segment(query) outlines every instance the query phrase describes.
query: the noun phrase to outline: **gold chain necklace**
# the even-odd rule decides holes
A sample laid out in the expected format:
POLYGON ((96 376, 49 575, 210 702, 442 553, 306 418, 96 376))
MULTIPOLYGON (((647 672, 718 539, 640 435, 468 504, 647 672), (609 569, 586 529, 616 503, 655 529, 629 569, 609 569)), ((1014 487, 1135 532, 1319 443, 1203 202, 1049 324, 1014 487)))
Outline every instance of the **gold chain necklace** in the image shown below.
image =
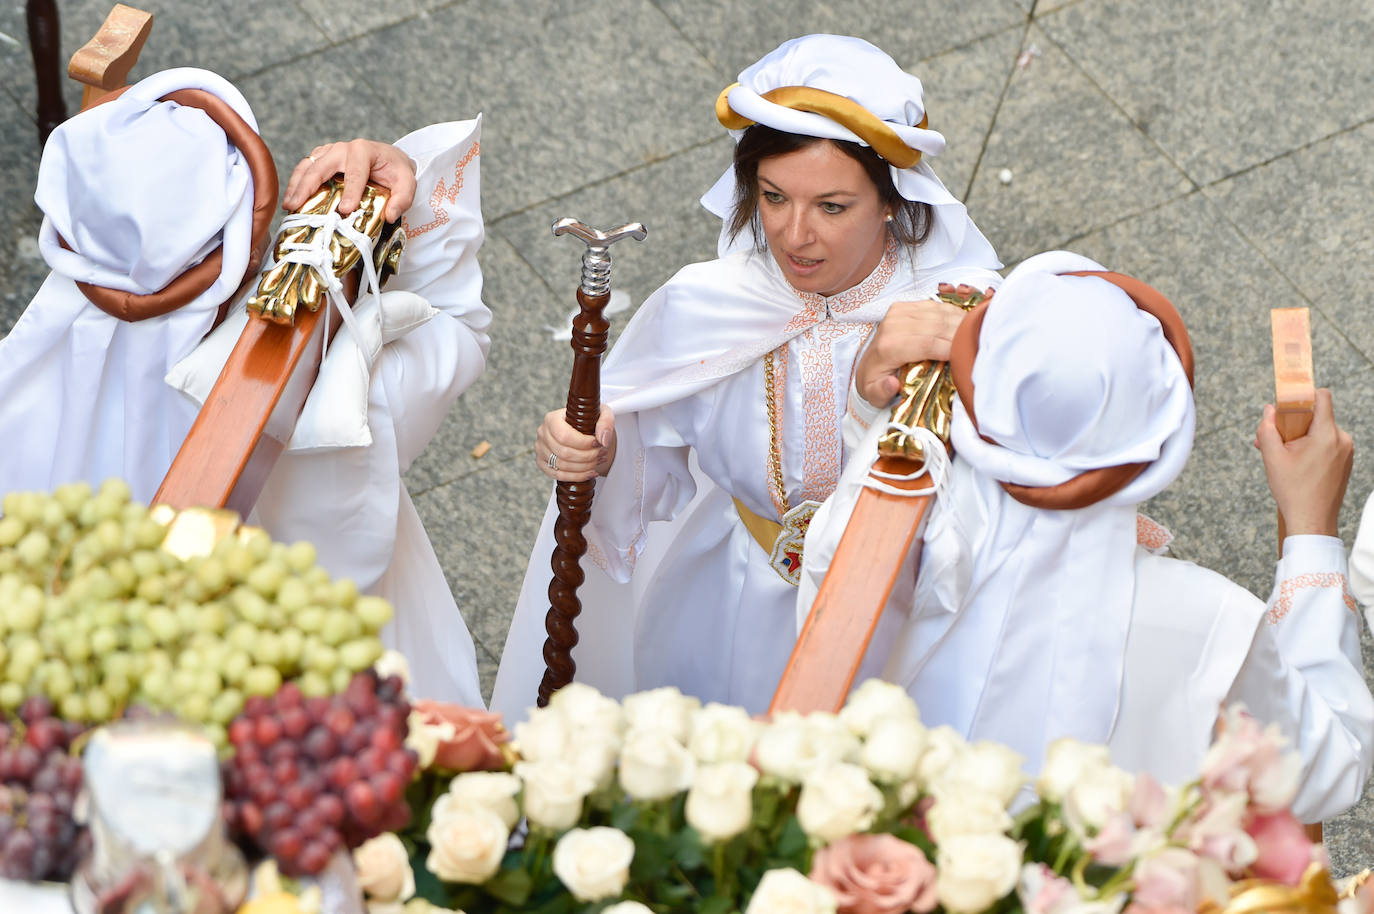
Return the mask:
POLYGON ((774 386, 774 359, 779 351, 785 350, 786 344, 778 350, 770 351, 765 358, 764 365, 767 414, 770 437, 769 466, 773 499, 779 510, 780 516, 785 515, 789 510, 782 471, 779 432, 776 411, 776 398, 774 386))

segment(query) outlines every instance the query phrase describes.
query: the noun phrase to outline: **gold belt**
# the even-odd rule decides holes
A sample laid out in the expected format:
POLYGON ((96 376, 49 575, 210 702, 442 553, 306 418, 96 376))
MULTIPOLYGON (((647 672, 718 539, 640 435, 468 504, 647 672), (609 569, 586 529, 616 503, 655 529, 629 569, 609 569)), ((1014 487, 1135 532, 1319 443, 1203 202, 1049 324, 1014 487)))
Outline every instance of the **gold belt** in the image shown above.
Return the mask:
POLYGON ((782 532, 781 524, 754 513, 736 497, 734 503, 740 518, 747 530, 765 553, 771 554, 774 545, 782 532))
POLYGON ((755 514, 738 499, 734 499, 737 512, 746 529, 769 557, 770 566, 786 581, 795 586, 799 584, 805 534, 816 511, 820 506, 818 502, 807 501, 787 511, 779 523, 755 514))

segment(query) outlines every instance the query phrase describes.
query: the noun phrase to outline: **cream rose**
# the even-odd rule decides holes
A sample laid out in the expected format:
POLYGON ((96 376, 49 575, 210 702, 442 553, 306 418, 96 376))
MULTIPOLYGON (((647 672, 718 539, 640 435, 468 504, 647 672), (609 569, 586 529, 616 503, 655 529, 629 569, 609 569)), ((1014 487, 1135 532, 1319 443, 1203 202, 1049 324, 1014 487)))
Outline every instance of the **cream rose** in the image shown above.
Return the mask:
POLYGON ((407 717, 407 733, 404 743, 406 747, 416 752, 419 769, 427 769, 433 764, 440 745, 456 736, 456 729, 452 724, 445 721, 431 722, 430 717, 422 712, 412 710, 407 717))
POLYGON ((685 816, 688 824, 697 830, 708 843, 715 843, 727 840, 744 831, 753 819, 753 788, 758 780, 758 771, 745 762, 724 762, 701 766, 686 797, 685 816))
POLYGON ((1085 770, 1064 795, 1062 802, 1065 821, 1073 832, 1081 838, 1100 830, 1113 815, 1124 812, 1129 808, 1134 786, 1134 777, 1123 770, 1108 766, 1085 770))
POLYGON ((826 844, 868 828, 883 805, 883 793, 871 782, 864 768, 849 763, 835 762, 811 772, 803 782, 797 806, 798 823, 809 837, 826 844))
POLYGON ((353 858, 358 885, 368 897, 380 901, 404 901, 415 894, 414 874, 410 867, 409 856, 403 843, 396 834, 387 832, 368 840, 353 851, 353 858))
POLYGON ((836 715, 817 711, 804 716, 793 712, 784 712, 763 728, 758 739, 755 755, 758 765, 764 773, 789 783, 801 783, 811 771, 834 762, 850 761, 858 757, 859 741, 836 715))
POLYGON ((814 882, 798 871, 788 868, 768 870, 761 879, 743 914, 834 914, 837 910, 837 900, 832 890, 814 882))
POLYGON ((676 687, 664 687, 629 695, 621 702, 628 730, 662 728, 684 745, 690 740, 693 715, 701 706, 700 699, 684 696, 676 687))
POLYGON ((927 784, 929 792, 961 793, 974 792, 996 796, 1004 806, 1009 805, 1026 781, 1022 768, 1023 757, 1006 746, 988 741, 982 741, 968 747, 957 755, 957 763, 948 765, 927 784))
POLYGON ((553 693, 546 708, 570 721, 578 737, 599 733, 613 738, 624 732, 626 724, 623 711, 616 701, 603 695, 593 687, 579 682, 573 682, 553 693))
POLYGON ((940 725, 926 731, 925 750, 917 766, 917 780, 921 787, 928 790, 931 784, 940 778, 968 749, 968 745, 961 735, 948 725, 940 725))
POLYGON ((425 899, 415 898, 407 902, 402 907, 403 914, 463 914, 463 912, 453 909, 440 907, 425 899))
POLYGON ((939 846, 937 854, 937 892, 940 902, 950 914, 972 914, 983 911, 1010 892, 1017 885, 1022 865, 1022 846, 1004 835, 963 835, 954 837, 939 846))
POLYGON ((602 910, 602 914, 653 914, 652 910, 640 902, 630 900, 617 903, 607 907, 602 910))
POLYGON ((498 870, 506 851, 510 832, 498 814, 486 808, 458 806, 446 810, 444 815, 432 818, 425 835, 432 848, 426 860, 426 868, 445 881, 472 884, 481 884, 498 870))
POLYGON ((513 730, 514 746, 521 759, 528 761, 540 761, 565 758, 573 741, 569 719, 548 707, 531 709, 527 719, 516 724, 513 730))
POLYGON ((588 829, 575 829, 562 836, 556 844, 552 857, 552 869, 559 879, 580 902, 593 902, 619 895, 628 880, 629 867, 634 855, 634 843, 624 832, 608 827, 596 827, 588 829))
POLYGON ((693 716, 688 749, 700 762, 709 763, 748 760, 756 742, 760 726, 743 708, 710 703, 700 710, 693 716))
POLYGON ((1105 745, 1088 744, 1066 737, 1054 740, 1047 749, 1046 758, 1037 782, 1037 791, 1040 797, 1051 802, 1060 802, 1072 786, 1089 771, 1110 767, 1110 753, 1105 745))
POLYGON ((520 811, 516 798, 522 788, 521 779, 512 774, 501 772, 470 772, 457 775, 450 784, 449 790, 435 802, 433 815, 439 815, 441 804, 468 805, 491 809, 500 816, 508 828, 513 829, 520 818, 520 811))
POLYGON ((613 782, 617 760, 621 749, 620 739, 604 733, 600 733, 573 740, 563 757, 580 773, 592 782, 596 790, 605 788, 613 782))
POLYGON ((627 733, 620 757, 619 780, 626 793, 638 800, 659 800, 668 798, 688 788, 694 777, 695 760, 685 747, 665 731, 654 729, 636 729, 627 733))
POLYGON ((868 679, 852 692, 839 715, 841 719, 856 736, 867 736, 879 720, 891 717, 910 720, 919 723, 920 719, 916 704, 906 691, 899 686, 879 679, 868 679))
POLYGON ((525 814, 532 826, 554 831, 561 831, 572 827, 580 819, 585 798, 597 786, 588 776, 568 762, 555 759, 517 763, 513 772, 524 784, 523 806, 525 814))
POLYGON ((901 783, 909 780, 915 775, 925 744, 925 729, 915 717, 891 716, 877 719, 868 730, 860 752, 860 761, 877 782, 885 784, 901 783))
POLYGON ((934 795, 934 803, 926 814, 926 828, 937 846, 941 846, 949 839, 960 835, 1002 834, 1012 826, 1012 819, 999 798, 989 793, 965 791, 937 791, 934 795))

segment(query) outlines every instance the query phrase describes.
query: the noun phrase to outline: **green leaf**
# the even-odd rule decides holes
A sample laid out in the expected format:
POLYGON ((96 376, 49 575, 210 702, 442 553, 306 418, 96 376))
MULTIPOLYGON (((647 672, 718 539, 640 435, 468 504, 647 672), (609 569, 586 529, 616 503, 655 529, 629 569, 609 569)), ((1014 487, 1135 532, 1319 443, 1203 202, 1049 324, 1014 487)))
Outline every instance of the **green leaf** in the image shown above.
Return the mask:
POLYGON ((528 899, 533 888, 533 880, 529 873, 521 869, 504 869, 489 879, 481 886, 487 893, 504 902, 515 906, 523 905, 528 899))
POLYGON ((777 856, 789 858, 803 853, 807 848, 807 838, 798 821, 795 817, 791 817, 785 823, 778 841, 775 846, 774 851, 777 856))
POLYGON ((707 899, 696 908, 694 914, 728 914, 735 909, 734 901, 727 897, 717 895, 707 899))
POLYGON ((694 828, 686 827, 680 831, 670 839, 670 853, 673 860, 684 870, 692 870, 702 867, 705 862, 706 849, 698 832, 694 828))

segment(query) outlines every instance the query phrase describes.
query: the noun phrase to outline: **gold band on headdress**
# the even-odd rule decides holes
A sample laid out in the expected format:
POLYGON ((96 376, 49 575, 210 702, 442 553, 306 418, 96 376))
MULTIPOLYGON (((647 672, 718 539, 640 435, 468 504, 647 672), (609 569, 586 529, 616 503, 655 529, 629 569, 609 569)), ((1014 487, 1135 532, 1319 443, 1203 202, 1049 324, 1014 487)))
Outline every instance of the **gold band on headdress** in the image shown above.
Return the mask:
MULTIPOLYGON (((922 153, 906 144, 891 126, 851 99, 825 90, 804 86, 784 86, 762 93, 761 98, 785 108, 818 114, 844 126, 866 143, 891 165, 903 169, 912 167, 921 160, 922 153)), ((756 123, 732 110, 728 101, 728 92, 741 84, 735 83, 723 90, 716 100, 715 109, 718 120, 728 129, 743 129, 756 123)), ((929 118, 924 115, 917 127, 926 128, 929 118)))

